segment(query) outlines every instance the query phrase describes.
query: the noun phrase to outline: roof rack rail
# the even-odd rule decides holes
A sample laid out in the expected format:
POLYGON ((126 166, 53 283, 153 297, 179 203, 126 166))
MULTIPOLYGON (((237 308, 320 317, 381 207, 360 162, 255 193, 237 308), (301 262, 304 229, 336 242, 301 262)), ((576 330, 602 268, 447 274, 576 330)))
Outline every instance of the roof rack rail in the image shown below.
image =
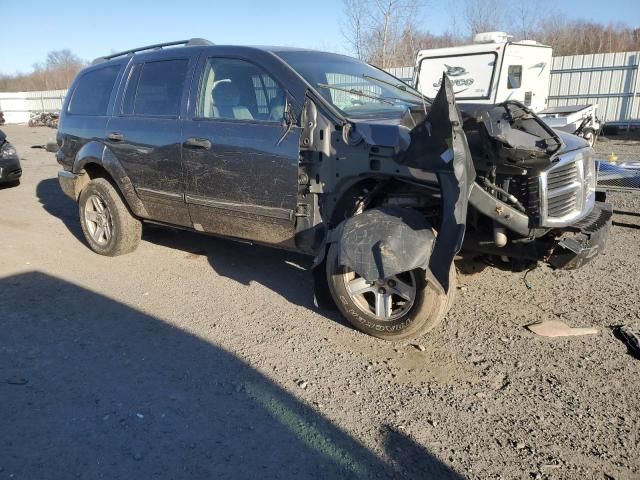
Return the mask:
POLYGON ((215 44, 208 40, 200 38, 190 38, 192 39, 155 44, 151 45, 128 50, 97 58, 92 61, 92 64, 98 64, 121 56, 130 55, 140 52, 150 50, 159 50, 165 47, 181 45, 186 46, 209 46, 215 44))

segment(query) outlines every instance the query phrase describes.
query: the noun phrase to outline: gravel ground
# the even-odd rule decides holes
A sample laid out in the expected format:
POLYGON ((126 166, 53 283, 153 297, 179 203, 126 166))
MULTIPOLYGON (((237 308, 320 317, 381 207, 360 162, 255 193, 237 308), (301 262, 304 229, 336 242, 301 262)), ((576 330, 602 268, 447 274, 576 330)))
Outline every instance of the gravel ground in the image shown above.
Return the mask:
POLYGON ((640 324, 638 297, 640 289, 640 198, 628 195, 613 198, 618 212, 607 249, 593 263, 576 272, 555 272, 543 267, 529 273, 532 289, 525 288, 522 275, 486 268, 460 276, 456 302, 442 326, 412 343, 391 344, 364 335, 345 325, 338 315, 313 307, 308 258, 285 252, 149 226, 137 252, 113 259, 94 255, 82 242, 76 206, 62 195, 55 179, 57 167, 51 153, 28 148, 53 137, 53 129, 3 126, 23 157, 24 178, 20 187, 0 189, 0 479, 80 479, 395 478, 447 478, 640 479, 640 364, 610 332, 612 324, 640 324), (534 336, 523 327, 533 321, 560 319, 573 326, 596 326, 599 335, 550 339, 534 336))
POLYGON ((615 135, 603 136, 599 137, 595 145, 595 149, 599 158, 605 159, 612 153, 617 156, 619 162, 636 160, 634 161, 640 161, 640 131, 637 130, 629 132, 623 131, 615 135))

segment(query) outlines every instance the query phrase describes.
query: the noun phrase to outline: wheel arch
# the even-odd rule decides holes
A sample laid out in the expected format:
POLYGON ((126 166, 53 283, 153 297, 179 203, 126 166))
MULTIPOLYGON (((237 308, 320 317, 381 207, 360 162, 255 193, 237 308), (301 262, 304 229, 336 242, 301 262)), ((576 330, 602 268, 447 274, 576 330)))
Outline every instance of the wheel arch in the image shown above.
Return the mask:
POLYGON ((124 168, 112 151, 105 145, 99 142, 94 141, 86 144, 79 150, 72 168, 72 172, 79 176, 77 193, 79 194, 93 178, 105 178, 111 181, 119 192, 134 215, 146 218, 148 217, 148 213, 144 205, 136 193, 133 183, 126 172, 124 168))

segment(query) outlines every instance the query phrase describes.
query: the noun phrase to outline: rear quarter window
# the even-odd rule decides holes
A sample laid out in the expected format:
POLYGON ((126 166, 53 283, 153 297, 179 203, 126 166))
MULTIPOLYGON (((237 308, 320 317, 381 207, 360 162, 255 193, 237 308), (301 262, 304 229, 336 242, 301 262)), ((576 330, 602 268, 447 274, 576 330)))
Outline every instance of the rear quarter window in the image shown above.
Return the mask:
POLYGON ((67 111, 71 114, 93 116, 101 116, 106 115, 109 102, 121 65, 111 65, 85 72, 79 79, 69 104, 67 111))

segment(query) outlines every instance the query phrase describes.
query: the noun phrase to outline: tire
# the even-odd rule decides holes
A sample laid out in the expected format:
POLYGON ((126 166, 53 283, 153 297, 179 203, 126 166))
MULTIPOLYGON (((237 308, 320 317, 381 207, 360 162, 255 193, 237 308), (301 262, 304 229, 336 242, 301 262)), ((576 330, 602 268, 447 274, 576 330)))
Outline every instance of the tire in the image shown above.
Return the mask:
POLYGON ((596 133, 593 129, 589 128, 585 129, 582 136, 588 143, 590 147, 594 146, 596 142, 596 133))
POLYGON ((104 178, 95 178, 82 191, 79 198, 79 213, 82 230, 89 247, 96 253, 107 256, 116 256, 125 254, 134 251, 141 240, 142 226, 140 221, 131 214, 119 193, 110 181, 104 178))
POLYGON ((329 249, 326 261, 326 272, 329 288, 336 305, 344 317, 356 328, 363 332, 378 338, 394 341, 417 337, 431 330, 441 322, 453 301, 455 289, 455 268, 453 264, 450 273, 450 287, 448 295, 440 295, 434 288, 430 288, 427 284, 423 270, 418 269, 385 279, 385 285, 366 286, 364 280, 348 269, 338 264, 338 243, 332 243, 329 249), (392 282, 396 282, 396 286, 404 283, 402 290, 409 291, 406 287, 410 286, 412 300, 405 300, 402 307, 402 299, 394 293, 392 297, 389 318, 383 319, 374 312, 378 304, 374 299, 379 297, 374 291, 367 291, 358 295, 352 295, 349 285, 362 284, 363 289, 387 289, 392 282))

